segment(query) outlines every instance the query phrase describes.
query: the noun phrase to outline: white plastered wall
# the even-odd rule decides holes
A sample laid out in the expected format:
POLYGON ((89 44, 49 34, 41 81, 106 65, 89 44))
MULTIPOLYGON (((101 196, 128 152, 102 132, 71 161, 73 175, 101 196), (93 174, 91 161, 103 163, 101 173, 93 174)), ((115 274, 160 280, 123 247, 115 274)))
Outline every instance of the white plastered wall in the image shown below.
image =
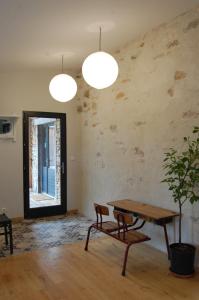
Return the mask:
POLYGON ((80 178, 79 174, 80 162, 80 119, 76 111, 75 101, 64 103, 60 103, 52 99, 49 93, 48 88, 50 80, 54 74, 49 72, 9 72, 0 74, 0 115, 18 115, 16 126, 16 143, 9 140, 0 140, 0 209, 5 207, 9 217, 23 217, 24 213, 23 196, 23 148, 22 111, 34 111, 57 112, 66 113, 67 117, 67 161, 68 179, 67 202, 68 210, 79 208, 80 190, 80 178))
MULTIPOLYGON (((77 113, 81 115, 82 163, 82 194, 81 209, 87 215, 93 218, 93 202, 105 203, 115 199, 129 198, 166 208, 176 210, 177 206, 173 202, 167 186, 159 182, 163 179, 163 172, 162 168, 164 155, 168 148, 174 146, 181 150, 184 136, 191 134, 194 125, 199 125, 199 9, 197 8, 176 18, 167 24, 163 24, 122 48, 113 54, 118 61, 120 73, 118 79, 114 85, 104 90, 97 90, 90 88, 81 78, 79 81, 80 89, 78 97, 77 113)), ((188 203, 184 208, 184 241, 199 244, 199 203, 192 207, 188 203)), ((165 246, 162 228, 148 223, 145 230, 152 238, 151 244, 165 251, 165 246)), ((176 237, 175 223, 168 227, 170 241, 174 241, 176 237)))

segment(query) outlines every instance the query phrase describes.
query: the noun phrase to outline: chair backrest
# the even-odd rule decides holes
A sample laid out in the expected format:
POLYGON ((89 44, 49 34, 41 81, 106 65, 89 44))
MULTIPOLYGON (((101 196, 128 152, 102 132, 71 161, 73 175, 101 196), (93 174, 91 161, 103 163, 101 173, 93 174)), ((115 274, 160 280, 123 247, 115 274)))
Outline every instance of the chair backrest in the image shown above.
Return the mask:
POLYGON ((106 208, 106 206, 95 203, 94 202, 94 207, 97 214, 104 215, 109 215, 109 210, 107 206, 106 208))
POLYGON ((122 223, 124 225, 132 225, 133 223, 133 216, 130 214, 122 212, 115 210, 113 212, 115 219, 119 222, 117 223, 122 223))
POLYGON ((127 231, 128 231, 128 225, 133 225, 133 216, 127 213, 122 212, 115 210, 113 212, 114 216, 118 223, 118 237, 121 238, 121 233, 123 237, 123 239, 125 239, 127 231))
POLYGON ((103 215, 107 215, 108 216, 109 214, 109 210, 107 206, 106 208, 106 206, 95 203, 94 202, 94 206, 96 214, 97 220, 97 224, 101 223, 100 224, 102 225, 103 218, 102 217, 103 215), (99 220, 99 216, 100 218, 100 223, 99 220))

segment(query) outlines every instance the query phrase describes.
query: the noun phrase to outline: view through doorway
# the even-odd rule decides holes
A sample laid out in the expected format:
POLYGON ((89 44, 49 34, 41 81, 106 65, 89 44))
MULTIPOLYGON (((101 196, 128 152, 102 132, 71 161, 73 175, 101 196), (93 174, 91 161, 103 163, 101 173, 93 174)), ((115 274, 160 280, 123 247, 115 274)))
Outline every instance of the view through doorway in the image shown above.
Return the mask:
POLYGON ((65 148, 63 134, 65 135, 63 114, 28 112, 24 112, 24 178, 25 200, 25 215, 32 215, 36 216, 57 214, 57 209, 62 213, 64 209, 65 189, 63 183, 65 179, 65 148), (52 210, 54 206, 56 209, 52 210))
POLYGON ((33 117, 29 119, 29 128, 30 132, 29 139, 29 175, 30 183, 29 181, 30 193, 30 208, 56 205, 60 204, 60 160, 60 120, 52 118, 43 118, 33 117))

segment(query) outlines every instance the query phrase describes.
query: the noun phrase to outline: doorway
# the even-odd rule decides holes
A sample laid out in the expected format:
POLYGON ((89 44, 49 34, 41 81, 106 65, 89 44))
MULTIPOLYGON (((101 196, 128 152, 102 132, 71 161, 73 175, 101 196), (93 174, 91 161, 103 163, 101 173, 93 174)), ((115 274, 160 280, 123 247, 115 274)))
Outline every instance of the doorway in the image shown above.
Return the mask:
POLYGON ((23 114, 23 131, 24 175, 24 217, 26 218, 47 216, 66 213, 66 115, 61 113, 37 112, 29 112, 25 111, 23 114))

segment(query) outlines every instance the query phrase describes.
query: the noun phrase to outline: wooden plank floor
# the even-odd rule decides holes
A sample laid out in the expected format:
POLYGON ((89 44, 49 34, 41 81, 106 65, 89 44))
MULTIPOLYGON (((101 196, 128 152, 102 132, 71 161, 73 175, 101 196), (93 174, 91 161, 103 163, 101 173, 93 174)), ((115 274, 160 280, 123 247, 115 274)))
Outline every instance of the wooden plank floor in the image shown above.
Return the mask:
POLYGON ((185 299, 194 300, 199 299, 199 275, 197 274, 194 278, 188 279, 181 279, 173 277, 168 270, 168 263, 166 255, 145 244, 136 245, 130 249, 126 277, 120 276, 124 250, 124 245, 110 238, 101 238, 90 242, 88 252, 83 251, 84 245, 82 242, 71 245, 67 245, 49 249, 22 254, 11 257, 4 258, 0 260, 0 300, 63 300, 90 300, 105 300, 109 299, 118 300, 132 299, 137 300, 164 300, 168 299, 179 300, 185 299))

